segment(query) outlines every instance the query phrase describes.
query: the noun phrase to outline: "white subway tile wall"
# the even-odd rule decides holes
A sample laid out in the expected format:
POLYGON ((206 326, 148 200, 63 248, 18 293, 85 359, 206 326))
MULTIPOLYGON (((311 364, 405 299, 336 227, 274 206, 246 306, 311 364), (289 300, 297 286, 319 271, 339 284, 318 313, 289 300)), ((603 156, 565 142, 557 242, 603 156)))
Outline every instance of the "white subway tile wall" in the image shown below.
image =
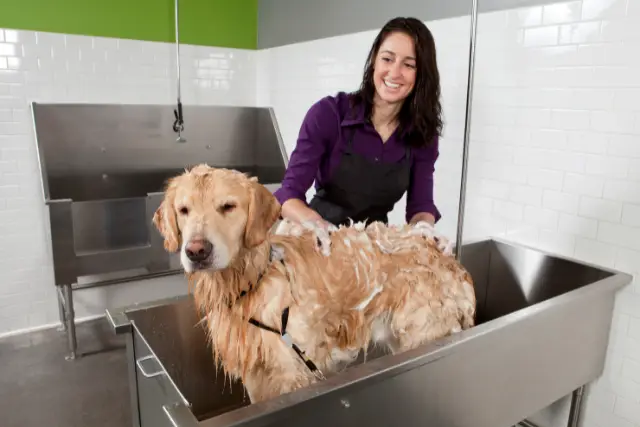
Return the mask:
MULTIPOLYGON (((640 59, 640 0, 580 0, 480 14, 479 22, 464 239, 498 236, 636 275, 640 269, 640 59)), ((57 321, 48 243, 27 106, 29 101, 128 102, 175 102, 175 67, 173 46, 166 44, 0 30, 0 260, 0 333, 57 321)), ((184 103, 230 103, 273 106, 289 154, 293 150, 300 124, 309 106, 325 95, 357 88, 368 49, 377 31, 369 31, 253 52, 184 46, 183 51, 184 103)), ((427 22, 437 41, 446 126, 436 169, 436 201, 444 216, 438 227, 453 239, 456 234, 465 107, 470 19, 466 17, 427 22)), ((640 284, 636 279, 617 299, 605 373, 589 390, 584 427, 640 427, 640 284)), ((156 283, 147 288, 122 287, 116 297, 105 290, 76 294, 81 315, 102 314, 105 306, 135 299, 144 292, 156 292, 156 283)), ((543 412, 537 417, 546 426, 563 425, 567 402, 562 409, 543 412)), ((404 199, 391 214, 391 222, 404 221, 404 199)), ((162 292, 184 292, 173 282, 164 284, 162 292)))
MULTIPOLYGON (((637 275, 640 270, 640 67, 640 0, 581 0, 480 14, 479 18, 464 237, 468 239, 497 236, 603 266, 616 268, 637 275)), ((310 105, 320 98, 340 90, 353 90, 358 86, 368 49, 378 31, 365 32, 273 48, 259 53, 258 103, 274 106, 288 152, 293 150, 301 121, 310 105)), ((604 375, 589 389, 584 427, 640 427, 640 285, 636 278, 617 298, 604 375)), ((446 125, 441 144, 441 156, 436 166, 436 201, 444 216, 438 228, 455 239, 460 178, 470 18, 466 16, 427 23, 437 41, 446 125)), ((544 426, 566 426, 567 399, 532 418, 544 426)), ((404 221, 404 201, 400 202, 390 217, 392 222, 404 221)))
MULTIPOLYGON (((58 317, 48 233, 48 223, 44 209, 29 107, 29 102, 175 103, 177 91, 175 47, 169 44, 0 29, 0 335, 46 326, 58 322, 58 317)), ((207 104, 256 105, 255 51, 188 46, 181 46, 183 104, 207 104)), ((77 319, 104 315, 104 308, 188 292, 185 284, 179 277, 159 279, 78 292, 73 295, 77 319)))

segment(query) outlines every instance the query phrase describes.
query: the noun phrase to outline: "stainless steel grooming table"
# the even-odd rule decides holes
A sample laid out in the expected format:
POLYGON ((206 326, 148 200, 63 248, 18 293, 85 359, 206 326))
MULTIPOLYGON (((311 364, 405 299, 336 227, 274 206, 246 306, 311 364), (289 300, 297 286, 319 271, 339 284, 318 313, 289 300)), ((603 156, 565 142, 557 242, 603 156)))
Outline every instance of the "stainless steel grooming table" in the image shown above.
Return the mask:
POLYGON ((164 251, 162 239, 151 223, 152 216, 162 199, 165 181, 191 165, 206 163, 212 166, 233 168, 257 177, 273 191, 283 179, 287 158, 273 111, 269 108, 229 106, 184 106, 185 130, 181 133, 186 142, 177 142, 173 128, 173 105, 42 104, 33 102, 32 109, 43 191, 43 202, 48 211, 52 252, 61 323, 68 336, 69 348, 68 360, 75 358, 77 348, 74 318, 73 294, 76 290, 180 273, 179 257, 164 251))
POLYGON ((223 427, 364 426, 507 427, 517 424, 560 398, 573 394, 569 426, 576 427, 584 386, 598 377, 603 369, 616 292, 631 281, 630 275, 498 240, 486 240, 464 244, 461 259, 473 276, 478 299, 478 325, 471 329, 399 355, 370 354, 368 359, 323 382, 266 402, 249 405, 241 384, 229 382, 222 372, 215 370, 211 351, 190 296, 157 301, 144 305, 108 311, 108 317, 116 333, 127 336, 133 427, 223 427))

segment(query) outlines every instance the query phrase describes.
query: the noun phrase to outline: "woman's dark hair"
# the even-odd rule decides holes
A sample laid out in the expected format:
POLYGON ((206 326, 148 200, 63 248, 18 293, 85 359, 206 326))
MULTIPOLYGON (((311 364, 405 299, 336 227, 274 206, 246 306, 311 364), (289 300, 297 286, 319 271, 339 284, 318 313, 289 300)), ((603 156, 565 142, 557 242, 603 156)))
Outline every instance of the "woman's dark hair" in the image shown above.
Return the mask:
POLYGON ((355 103, 365 105, 365 117, 369 118, 371 114, 374 100, 375 90, 373 79, 375 60, 381 45, 388 35, 394 32, 403 32, 413 39, 416 53, 416 83, 411 93, 405 100, 399 115, 400 129, 412 128, 408 140, 410 146, 419 147, 431 144, 436 136, 440 136, 443 124, 441 116, 442 110, 440 99, 441 92, 439 71, 437 64, 435 42, 430 30, 419 19, 398 17, 387 22, 376 37, 368 55, 360 88, 356 92, 352 93, 355 103))

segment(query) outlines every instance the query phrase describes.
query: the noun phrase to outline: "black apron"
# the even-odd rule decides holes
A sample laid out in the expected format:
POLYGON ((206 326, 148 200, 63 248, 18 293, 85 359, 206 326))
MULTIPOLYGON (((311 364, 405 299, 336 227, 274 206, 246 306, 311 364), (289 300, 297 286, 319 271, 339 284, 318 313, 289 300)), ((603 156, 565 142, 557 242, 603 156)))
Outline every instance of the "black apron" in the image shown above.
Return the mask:
POLYGON ((317 190, 315 195, 309 205, 313 209, 327 221, 337 226, 350 224, 350 220, 357 222, 363 221, 367 224, 378 221, 388 224, 388 214, 409 188, 411 169, 410 149, 406 147, 404 159, 397 163, 384 163, 380 161, 373 161, 354 152, 352 148, 353 134, 356 130, 352 130, 345 152, 342 154, 340 162, 327 183, 317 190))

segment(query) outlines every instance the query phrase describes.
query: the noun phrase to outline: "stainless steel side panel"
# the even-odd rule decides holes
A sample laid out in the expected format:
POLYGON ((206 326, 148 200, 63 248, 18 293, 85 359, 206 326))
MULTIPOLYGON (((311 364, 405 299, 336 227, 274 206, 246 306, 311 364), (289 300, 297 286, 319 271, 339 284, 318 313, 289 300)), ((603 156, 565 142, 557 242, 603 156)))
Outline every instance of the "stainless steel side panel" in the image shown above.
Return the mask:
POLYGON ((221 368, 215 367, 212 351, 207 340, 196 309, 190 297, 173 298, 170 304, 157 305, 130 312, 127 316, 135 327, 137 337, 143 338, 148 348, 152 349, 157 360, 165 367, 167 375, 171 380, 196 418, 202 420, 250 403, 241 383, 230 381, 221 368))
POLYGON ((139 248, 148 247, 150 243, 150 235, 153 230, 148 225, 150 219, 149 215, 153 215, 153 211, 148 212, 145 197, 140 198, 120 199, 105 201, 97 201, 79 202, 72 204, 74 248, 77 254, 89 254, 108 250, 130 248, 139 248))
POLYGON ((135 361, 131 361, 135 366, 138 402, 137 407, 141 427, 151 426, 160 427, 172 427, 172 424, 163 410, 163 406, 179 403, 187 404, 165 369, 137 329, 134 327, 132 334, 135 352, 135 361))

